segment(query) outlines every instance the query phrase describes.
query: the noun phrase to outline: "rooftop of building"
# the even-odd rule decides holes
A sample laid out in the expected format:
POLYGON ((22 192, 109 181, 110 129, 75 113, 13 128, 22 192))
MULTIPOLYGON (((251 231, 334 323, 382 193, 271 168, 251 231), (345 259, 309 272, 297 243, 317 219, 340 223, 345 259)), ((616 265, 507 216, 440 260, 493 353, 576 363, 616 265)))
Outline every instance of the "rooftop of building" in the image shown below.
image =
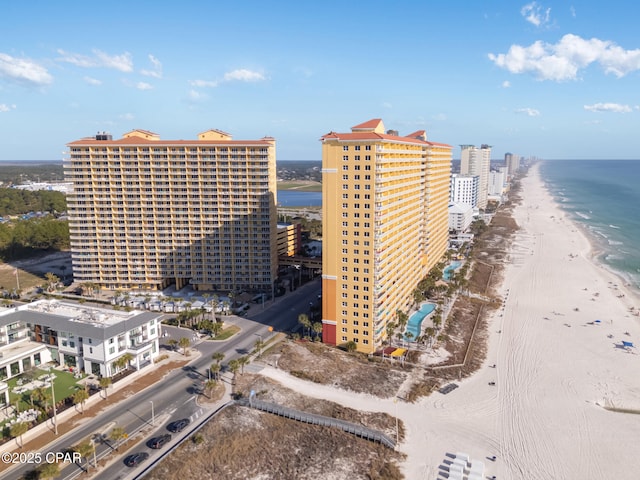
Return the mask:
POLYGON ((382 119, 373 119, 352 127, 350 133, 340 133, 332 131, 320 137, 322 141, 338 140, 343 141, 370 141, 383 140, 393 142, 411 143, 428 146, 438 146, 448 148, 453 148, 447 144, 428 141, 426 131, 422 130, 417 131, 405 136, 400 136, 398 132, 394 130, 387 130, 386 132, 382 119))
POLYGON ((0 311, 0 326, 5 326, 17 322, 43 325, 57 331, 64 331, 73 333, 78 336, 93 338, 109 338, 137 327, 158 317, 159 313, 145 312, 135 310, 127 312, 95 307, 54 300, 41 300, 17 307, 0 311))

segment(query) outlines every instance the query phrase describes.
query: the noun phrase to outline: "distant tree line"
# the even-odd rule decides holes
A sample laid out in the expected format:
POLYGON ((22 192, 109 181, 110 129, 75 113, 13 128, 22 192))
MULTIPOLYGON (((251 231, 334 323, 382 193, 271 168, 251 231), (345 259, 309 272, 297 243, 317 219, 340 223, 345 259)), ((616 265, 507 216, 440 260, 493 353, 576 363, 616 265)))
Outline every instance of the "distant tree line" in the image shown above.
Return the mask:
POLYGON ((5 185, 22 184, 28 182, 60 182, 64 180, 64 174, 62 162, 35 163, 17 162, 14 164, 6 164, 0 163, 0 185, 5 185))
POLYGON ((35 218, 0 224, 0 260, 6 261, 33 256, 48 251, 64 250, 70 248, 68 221, 49 217, 35 218))
POLYGON ((10 188, 0 188, 0 216, 17 215, 21 215, 36 211, 53 213, 51 214, 65 212, 67 207, 66 202, 66 197, 62 192, 46 190, 34 191, 10 188))

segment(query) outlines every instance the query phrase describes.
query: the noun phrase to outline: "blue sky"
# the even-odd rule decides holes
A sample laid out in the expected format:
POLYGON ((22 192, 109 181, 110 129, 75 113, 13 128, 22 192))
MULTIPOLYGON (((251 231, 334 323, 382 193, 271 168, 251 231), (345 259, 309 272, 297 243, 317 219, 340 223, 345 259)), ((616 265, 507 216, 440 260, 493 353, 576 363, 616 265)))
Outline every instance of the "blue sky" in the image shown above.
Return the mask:
POLYGON ((450 0, 432 1, 305 2, 273 1, 89 2, 42 0, 4 3, 0 17, 0 160, 62 159, 66 143, 106 130, 118 138, 135 127, 156 132, 164 139, 195 139, 201 131, 216 127, 242 140, 273 136, 277 141, 277 160, 320 160, 320 136, 330 131, 343 131, 372 118, 383 118, 386 127, 407 134, 419 129, 426 129, 429 140, 451 144, 458 159, 460 144, 492 144, 494 160, 508 152, 544 158, 640 158, 640 34, 636 28, 640 7, 629 1, 535 2, 450 0))

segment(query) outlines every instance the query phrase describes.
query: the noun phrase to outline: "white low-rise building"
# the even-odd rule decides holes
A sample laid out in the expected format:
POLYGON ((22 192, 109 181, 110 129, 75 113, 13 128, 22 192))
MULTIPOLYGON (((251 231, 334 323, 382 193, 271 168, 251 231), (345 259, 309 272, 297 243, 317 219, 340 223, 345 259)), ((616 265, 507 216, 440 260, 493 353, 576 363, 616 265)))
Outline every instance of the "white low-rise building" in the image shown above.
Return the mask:
POLYGON ((472 206, 464 203, 453 203, 449 205, 449 231, 462 232, 466 231, 473 221, 474 214, 474 210, 472 206))
MULTIPOLYGON (((41 358, 42 364, 52 360, 71 368, 106 377, 111 377, 125 366, 119 366, 118 358, 128 359, 127 364, 139 369, 152 362, 159 355, 160 321, 160 313, 135 311, 119 311, 54 300, 42 300, 0 312, 0 326, 12 326, 19 325, 28 332, 29 341, 50 353, 47 359, 41 358)), ((3 375, 0 369, 0 381, 3 375)))

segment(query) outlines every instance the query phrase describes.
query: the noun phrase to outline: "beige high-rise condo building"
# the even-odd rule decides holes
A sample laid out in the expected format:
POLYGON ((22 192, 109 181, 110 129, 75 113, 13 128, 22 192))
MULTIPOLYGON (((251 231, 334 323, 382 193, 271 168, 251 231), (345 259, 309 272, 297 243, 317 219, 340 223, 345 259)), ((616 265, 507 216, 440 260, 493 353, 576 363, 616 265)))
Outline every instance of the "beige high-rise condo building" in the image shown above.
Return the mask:
POLYGON ((477 204, 478 208, 483 210, 487 207, 488 197, 488 188, 491 154, 491 146, 484 144, 479 148, 472 145, 461 145, 461 160, 460 173, 464 175, 471 175, 479 177, 477 204))
POLYGON ((403 137, 394 131, 386 131, 382 120, 374 119, 351 128, 351 133, 330 132, 322 137, 323 191, 323 342, 336 345, 355 342, 359 351, 369 353, 375 351, 387 337, 389 324, 396 321, 398 310, 408 313, 413 306, 413 292, 417 284, 442 257, 448 247, 448 208, 452 146, 428 141, 424 130, 403 137))
POLYGON ((216 130, 209 130, 199 134, 197 140, 161 140, 157 134, 142 130, 134 130, 115 140, 106 133, 68 143, 68 157, 64 163, 66 179, 73 183, 73 191, 67 196, 74 279, 80 283, 93 283, 97 288, 159 290, 173 284, 178 290, 189 284, 196 290, 242 290, 271 292, 277 274, 276 141, 270 137, 254 140, 233 140, 229 134, 216 130))

